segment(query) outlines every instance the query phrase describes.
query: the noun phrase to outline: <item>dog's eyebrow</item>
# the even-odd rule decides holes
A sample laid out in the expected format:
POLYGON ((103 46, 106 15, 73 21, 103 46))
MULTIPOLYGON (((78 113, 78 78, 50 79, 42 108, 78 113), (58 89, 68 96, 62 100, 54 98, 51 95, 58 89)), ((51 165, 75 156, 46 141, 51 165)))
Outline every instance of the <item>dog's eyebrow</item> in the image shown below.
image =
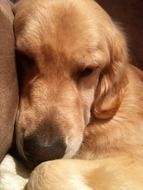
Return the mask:
POLYGON ((96 56, 91 54, 89 55, 91 56, 86 57, 82 56, 79 58, 73 59, 72 62, 73 66, 75 66, 75 67, 80 69, 81 67, 81 69, 89 67, 91 68, 92 66, 93 68, 98 66, 98 61, 97 63, 96 56))
POLYGON ((73 64, 71 67, 72 67, 71 70, 71 76, 75 78, 78 76, 76 75, 78 75, 82 72, 87 69, 91 70, 91 71, 96 69, 97 67, 98 69, 98 65, 93 63, 78 62, 74 63, 73 64))

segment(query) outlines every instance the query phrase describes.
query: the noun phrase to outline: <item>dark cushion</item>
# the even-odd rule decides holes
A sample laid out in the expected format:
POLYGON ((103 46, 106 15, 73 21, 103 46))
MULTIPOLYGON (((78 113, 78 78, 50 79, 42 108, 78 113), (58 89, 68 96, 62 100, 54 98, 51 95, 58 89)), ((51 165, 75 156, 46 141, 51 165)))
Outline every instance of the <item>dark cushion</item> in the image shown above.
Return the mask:
POLYGON ((11 8, 11 3, 7 0, 0 0, 0 161, 1 161, 3 157, 11 146, 14 128, 14 125, 16 113, 18 102, 18 88, 16 70, 15 60, 14 53, 14 44, 13 23, 13 16, 14 18, 11 8))

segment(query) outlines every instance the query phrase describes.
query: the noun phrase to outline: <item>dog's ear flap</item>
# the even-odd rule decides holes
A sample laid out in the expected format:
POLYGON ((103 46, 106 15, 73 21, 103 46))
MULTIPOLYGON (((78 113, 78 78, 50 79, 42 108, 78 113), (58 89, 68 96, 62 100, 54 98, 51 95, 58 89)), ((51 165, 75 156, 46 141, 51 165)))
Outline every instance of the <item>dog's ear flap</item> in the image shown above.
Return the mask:
POLYGON ((128 52, 124 35, 117 28, 113 37, 112 35, 111 37, 108 41, 108 45, 110 53, 110 63, 103 70, 100 75, 99 82, 96 90, 94 103, 92 108, 92 112, 95 118, 102 119, 109 119, 113 117, 117 111, 121 103, 127 82, 126 71, 128 60, 128 52))

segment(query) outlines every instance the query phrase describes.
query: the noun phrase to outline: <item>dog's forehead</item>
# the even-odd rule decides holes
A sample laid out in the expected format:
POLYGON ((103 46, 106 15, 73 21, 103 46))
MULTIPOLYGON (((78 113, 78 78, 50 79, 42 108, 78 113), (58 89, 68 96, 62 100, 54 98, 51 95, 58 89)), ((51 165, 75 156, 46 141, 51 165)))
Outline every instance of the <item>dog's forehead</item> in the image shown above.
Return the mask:
POLYGON ((101 35, 101 29, 99 29, 100 10, 99 12, 97 8, 97 17, 99 14, 99 19, 95 19, 95 15, 93 14, 93 10, 89 5, 88 9, 85 4, 88 0, 77 2, 79 1, 69 1, 71 0, 65 1, 63 0, 64 4, 62 1, 43 1, 41 4, 39 1, 38 7, 34 7, 27 15, 21 24, 23 27, 23 29, 21 25, 21 31, 16 32, 17 34, 17 44, 18 48, 28 52, 31 54, 37 55, 38 57, 42 55, 50 59, 52 54, 56 57, 60 54, 68 59, 75 60, 82 62, 85 62, 86 57, 90 57, 94 60, 94 52, 98 49, 101 43, 99 42, 103 40, 104 36, 101 35))

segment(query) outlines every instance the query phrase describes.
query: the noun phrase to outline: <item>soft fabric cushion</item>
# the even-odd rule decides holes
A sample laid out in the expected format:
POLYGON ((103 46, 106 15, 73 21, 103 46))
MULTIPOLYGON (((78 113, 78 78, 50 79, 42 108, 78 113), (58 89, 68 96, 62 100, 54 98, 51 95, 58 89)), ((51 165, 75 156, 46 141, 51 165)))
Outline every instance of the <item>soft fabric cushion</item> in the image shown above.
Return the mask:
POLYGON ((18 89, 17 80, 16 69, 14 53, 14 44, 13 23, 13 17, 14 17, 11 9, 11 5, 10 1, 6 0, 0 0, 0 162, 10 147, 12 140, 14 128, 14 124, 17 106, 18 104, 18 89))

